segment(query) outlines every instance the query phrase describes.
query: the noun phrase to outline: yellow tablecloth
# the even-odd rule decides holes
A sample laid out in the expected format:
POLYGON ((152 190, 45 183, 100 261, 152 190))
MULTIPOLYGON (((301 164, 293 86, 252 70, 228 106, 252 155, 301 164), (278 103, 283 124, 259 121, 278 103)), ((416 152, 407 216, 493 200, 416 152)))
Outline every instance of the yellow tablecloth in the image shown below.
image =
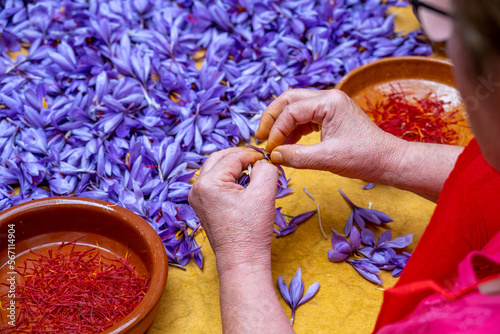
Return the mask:
MULTIPOLYGON (((378 286, 365 280, 348 263, 334 264, 327 259, 327 251, 331 249, 330 240, 324 240, 318 225, 318 216, 315 215, 300 226, 292 235, 273 240, 272 257, 274 282, 280 274, 288 284, 298 268, 302 269, 306 288, 314 282, 321 282, 320 290, 314 298, 297 310, 294 327, 296 333, 368 333, 372 331, 382 302, 383 289, 393 286, 397 280, 388 272, 383 272, 381 276, 384 286, 378 286)), ((287 177, 293 178, 290 187, 295 189, 291 195, 277 201, 277 206, 283 206, 282 212, 293 215, 316 209, 316 203, 320 203, 322 223, 327 236, 331 235, 330 228, 342 232, 351 210, 338 191, 339 187, 358 205, 366 207, 372 202, 373 208, 389 214, 395 221, 388 224, 394 236, 411 233, 415 234, 414 241, 406 250, 412 252, 432 214, 435 204, 411 193, 386 186, 377 185, 371 190, 363 190, 364 182, 340 177, 327 172, 310 170, 296 170, 285 168, 287 177), (304 193, 303 186, 315 197, 315 202, 304 193)), ((219 304, 219 288, 214 255, 207 240, 200 233, 196 241, 202 246, 205 259, 203 271, 193 263, 189 264, 186 272, 171 267, 165 292, 162 298, 158 314, 147 334, 177 333, 222 333, 219 304)), ((394 8, 390 10, 397 14, 395 20, 396 30, 410 31, 418 28, 418 23, 409 8, 394 8)), ((319 132, 302 139, 301 144, 312 144, 320 141, 319 132)), ((281 304, 289 317, 290 309, 280 296, 281 304)), ((379 228, 377 234, 386 228, 379 228)))

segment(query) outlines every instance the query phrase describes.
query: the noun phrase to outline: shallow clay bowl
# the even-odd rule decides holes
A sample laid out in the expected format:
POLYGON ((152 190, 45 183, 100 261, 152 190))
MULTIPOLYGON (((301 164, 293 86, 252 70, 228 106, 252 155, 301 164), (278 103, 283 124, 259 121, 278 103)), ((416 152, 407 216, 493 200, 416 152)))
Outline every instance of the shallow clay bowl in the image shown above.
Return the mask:
POLYGON ((344 76, 335 87, 349 95, 362 109, 367 110, 367 100, 374 104, 378 101, 384 100, 386 95, 391 92, 392 87, 401 87, 408 97, 422 98, 433 92, 441 100, 447 103, 445 107, 447 111, 458 109, 457 119, 462 119, 454 127, 461 136, 458 145, 466 145, 472 137, 470 130, 467 124, 465 110, 454 82, 453 67, 449 60, 439 58, 415 56, 406 57, 391 57, 378 60, 359 67, 344 76))
MULTIPOLYGON (((159 236, 150 225, 137 215, 117 205, 97 200, 73 197, 55 197, 30 201, 13 207, 0 213, 0 282, 6 282, 7 274, 10 270, 7 265, 7 244, 9 228, 8 224, 14 224, 16 265, 22 264, 24 258, 30 257, 29 249, 45 252, 49 249, 55 249, 63 242, 72 241, 80 237, 77 244, 99 247, 100 254, 107 256, 114 255, 125 259, 127 252, 131 255, 130 262, 139 276, 146 275, 150 277, 148 290, 143 299, 133 311, 121 321, 102 333, 120 333, 141 334, 145 332, 152 322, 157 313, 160 299, 166 284, 168 266, 166 252, 159 236)), ((0 289, 0 294, 6 292, 0 289)))

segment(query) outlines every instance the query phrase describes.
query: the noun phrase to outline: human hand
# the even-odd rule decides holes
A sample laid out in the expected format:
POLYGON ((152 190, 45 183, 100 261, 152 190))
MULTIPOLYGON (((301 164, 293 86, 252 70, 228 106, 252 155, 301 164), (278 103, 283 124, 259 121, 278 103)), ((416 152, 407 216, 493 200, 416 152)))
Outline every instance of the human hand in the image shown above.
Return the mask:
POLYGON ((398 161, 396 151, 404 151, 405 142, 383 131, 373 123, 361 108, 344 93, 338 90, 318 90, 294 89, 286 91, 271 103, 263 113, 258 129, 255 135, 258 140, 268 140, 266 151, 272 152, 271 157, 272 161, 289 167, 326 170, 343 176, 368 180, 374 182, 383 182, 384 171, 394 167, 398 161), (319 130, 321 125, 321 142, 313 145, 299 145, 295 143, 303 136, 319 130))
POLYGON ((197 214, 206 233, 217 259, 217 265, 220 276, 224 272, 242 264, 270 266, 271 243, 275 216, 275 200, 277 188, 278 170, 274 165, 259 160, 263 158, 262 154, 254 150, 243 148, 231 148, 211 154, 204 164, 198 177, 189 194, 189 202, 197 214), (251 179, 246 189, 242 186, 234 183, 246 167, 253 164, 251 179))

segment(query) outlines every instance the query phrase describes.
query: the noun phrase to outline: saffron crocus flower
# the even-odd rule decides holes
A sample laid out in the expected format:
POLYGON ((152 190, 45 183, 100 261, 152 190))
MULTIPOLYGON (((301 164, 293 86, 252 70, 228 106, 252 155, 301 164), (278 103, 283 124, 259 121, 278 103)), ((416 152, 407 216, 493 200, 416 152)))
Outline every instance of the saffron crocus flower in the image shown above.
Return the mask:
POLYGON ((401 236, 391 240, 393 234, 389 230, 382 233, 376 243, 374 233, 368 229, 364 229, 361 233, 361 239, 366 246, 358 250, 362 254, 371 261, 371 263, 384 270, 393 270, 393 276, 396 277, 400 275, 409 258, 410 254, 405 252, 401 255, 396 253, 395 249, 406 248, 412 241, 413 235, 411 234, 401 236))
POLYGON ((332 234, 331 239, 331 243, 333 250, 328 250, 328 259, 332 262, 342 262, 346 260, 351 254, 359 249, 361 243, 359 231, 354 226, 351 232, 349 243, 343 236, 332 234))
POLYGON ((280 237, 285 236, 293 232, 297 229, 297 225, 307 220, 317 212, 316 210, 306 212, 295 216, 287 223, 284 217, 281 213, 281 207, 277 208, 276 207, 275 224, 278 228, 274 227, 274 233, 276 233, 276 238, 280 237))
POLYGON ((392 218, 386 214, 380 211, 366 208, 361 208, 357 206, 339 189, 339 191, 344 198, 346 200, 353 210, 346 223, 345 228, 345 234, 347 237, 350 233, 354 222, 362 229, 364 229, 367 222, 379 225, 383 223, 393 222, 392 218))
POLYGON ((389 249, 396 248, 398 249, 407 247, 411 243, 413 238, 413 234, 409 234, 398 237, 391 240, 392 236, 392 231, 388 230, 382 233, 379 237, 375 243, 375 236, 372 231, 367 229, 363 229, 361 233, 361 239, 363 243, 374 250, 381 249, 389 249))
POLYGON ((318 282, 311 284, 306 292, 303 296, 304 288, 304 283, 302 280, 302 275, 300 267, 290 282, 289 288, 280 275, 278 278, 278 286, 280 293, 286 302, 290 307, 292 311, 290 322, 293 326, 295 316, 296 308, 312 299, 319 289, 320 283, 318 282))

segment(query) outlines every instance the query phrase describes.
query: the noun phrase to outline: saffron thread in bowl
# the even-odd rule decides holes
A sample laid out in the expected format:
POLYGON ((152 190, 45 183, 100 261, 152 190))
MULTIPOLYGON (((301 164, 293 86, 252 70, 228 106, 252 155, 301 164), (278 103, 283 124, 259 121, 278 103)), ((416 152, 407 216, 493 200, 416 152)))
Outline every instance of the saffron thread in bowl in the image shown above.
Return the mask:
POLYGON ((457 117, 458 109, 454 109, 450 111, 445 110, 446 102, 439 100, 437 96, 431 92, 422 98, 414 97, 410 99, 399 84, 397 88, 392 86, 391 92, 385 95, 386 99, 382 101, 377 101, 375 104, 366 97, 367 107, 365 111, 381 129, 407 141, 447 144, 456 144, 460 138, 458 132, 450 125, 455 125, 460 121, 457 117))
MULTIPOLYGON (((15 333, 24 331, 50 333, 98 333, 107 329, 123 319, 140 303, 148 289, 149 277, 140 277, 130 263, 130 255, 120 258, 111 259, 101 255, 97 247, 89 247, 83 250, 76 250, 76 240, 69 242, 63 242, 54 252, 51 248, 46 255, 30 250, 34 257, 24 260, 22 265, 16 270, 21 279, 18 283, 16 296, 17 316, 14 327, 9 325, 0 327, 2 333, 15 333)), ((0 298, 3 309, 10 302, 4 294, 0 298)))

